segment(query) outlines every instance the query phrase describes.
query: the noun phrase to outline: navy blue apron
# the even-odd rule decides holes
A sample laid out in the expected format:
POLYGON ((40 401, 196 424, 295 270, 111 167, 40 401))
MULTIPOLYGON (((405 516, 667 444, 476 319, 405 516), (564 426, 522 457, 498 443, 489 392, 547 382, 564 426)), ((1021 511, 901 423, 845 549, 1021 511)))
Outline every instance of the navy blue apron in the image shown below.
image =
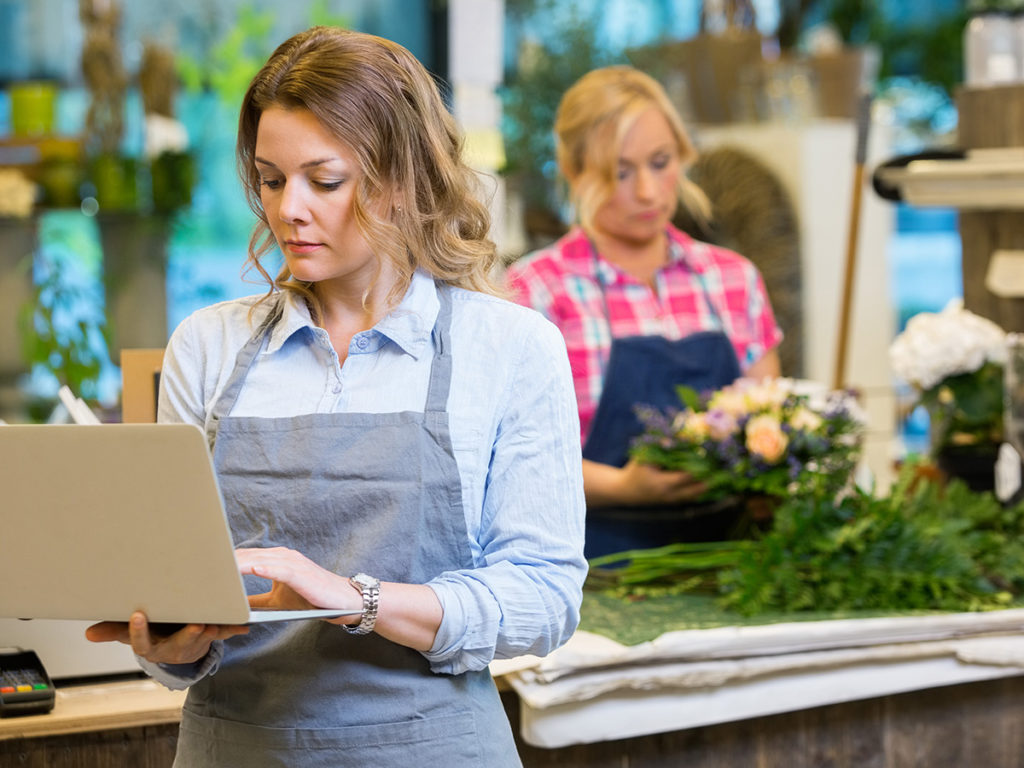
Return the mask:
MULTIPOLYGON (((637 404, 663 409, 681 406, 677 393, 678 385, 688 386, 699 392, 717 389, 730 384, 742 374, 735 351, 699 274, 693 276, 701 287, 703 298, 718 329, 696 332, 676 341, 659 336, 636 336, 613 338, 603 377, 604 382, 596 413, 583 449, 583 458, 621 468, 627 461, 630 444, 644 429, 635 412, 637 404)), ((629 549, 655 547, 678 541, 712 540, 726 537, 728 530, 720 530, 721 520, 713 506, 648 506, 587 508, 585 554, 589 558, 629 549)), ((595 252, 595 270, 610 334, 612 330, 606 292, 595 252)))

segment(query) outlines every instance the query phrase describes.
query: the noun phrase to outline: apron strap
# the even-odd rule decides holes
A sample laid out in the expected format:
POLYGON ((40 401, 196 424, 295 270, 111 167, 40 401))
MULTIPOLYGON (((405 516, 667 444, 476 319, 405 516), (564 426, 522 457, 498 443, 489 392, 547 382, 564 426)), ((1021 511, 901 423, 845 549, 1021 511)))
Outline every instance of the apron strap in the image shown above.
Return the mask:
POLYGON ((243 347, 238 352, 232 372, 224 389, 213 405, 206 431, 209 448, 213 449, 219 427, 220 419, 230 413, 238 398, 246 374, 262 348, 272 329, 283 315, 285 297, 283 292, 279 292, 275 298, 269 312, 243 347))
POLYGON ((435 346, 435 351, 428 388, 425 411, 429 413, 446 413, 452 373, 452 364, 450 334, 452 308, 451 287, 435 281, 440 307, 432 333, 435 346))

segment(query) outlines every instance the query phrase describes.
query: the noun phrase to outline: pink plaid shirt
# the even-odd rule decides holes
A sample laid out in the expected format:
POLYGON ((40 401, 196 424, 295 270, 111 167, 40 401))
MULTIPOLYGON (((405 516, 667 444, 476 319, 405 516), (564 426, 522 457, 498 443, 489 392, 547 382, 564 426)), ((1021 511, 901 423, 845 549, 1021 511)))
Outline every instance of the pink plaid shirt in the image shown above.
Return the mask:
POLYGON ((574 380, 581 425, 581 438, 585 442, 602 392, 603 376, 613 337, 660 335, 673 341, 703 330, 724 330, 732 342, 743 372, 782 340, 759 270, 749 260, 730 250, 697 241, 670 226, 670 260, 657 273, 655 290, 596 254, 583 230, 575 228, 549 247, 527 255, 510 265, 505 276, 516 300, 541 312, 559 327, 565 339, 574 380))

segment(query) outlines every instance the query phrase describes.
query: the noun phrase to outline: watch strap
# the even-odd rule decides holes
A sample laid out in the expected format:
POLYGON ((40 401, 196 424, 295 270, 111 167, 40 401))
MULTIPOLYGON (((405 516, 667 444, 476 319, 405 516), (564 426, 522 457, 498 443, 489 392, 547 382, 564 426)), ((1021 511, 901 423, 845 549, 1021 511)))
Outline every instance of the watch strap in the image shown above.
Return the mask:
POLYGON ((379 580, 363 573, 359 573, 350 578, 350 583, 360 591, 363 599, 363 611, 361 621, 355 625, 343 624, 344 629, 352 634, 363 635, 371 633, 374 629, 377 617, 379 604, 379 580))

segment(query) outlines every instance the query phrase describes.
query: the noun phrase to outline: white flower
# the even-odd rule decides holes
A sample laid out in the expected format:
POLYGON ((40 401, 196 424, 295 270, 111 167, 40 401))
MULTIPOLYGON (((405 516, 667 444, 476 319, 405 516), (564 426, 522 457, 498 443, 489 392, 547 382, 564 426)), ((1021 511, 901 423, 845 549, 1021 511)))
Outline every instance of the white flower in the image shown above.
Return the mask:
POLYGON ((790 425, 795 429, 803 431, 810 432, 817 430, 822 424, 824 420, 820 415, 809 408, 803 407, 799 407, 794 413, 789 421, 790 425))
POLYGON ((154 113, 145 115, 145 128, 144 151, 147 158, 153 159, 165 152, 184 152, 188 147, 188 136, 184 125, 178 120, 154 113))
POLYGON ((910 318, 904 331, 896 337, 889 349, 890 361, 897 376, 923 390, 928 390, 948 377, 976 371, 987 362, 1004 363, 1006 359, 1005 332, 993 322, 964 309, 962 299, 954 299, 939 313, 920 313, 910 318))

